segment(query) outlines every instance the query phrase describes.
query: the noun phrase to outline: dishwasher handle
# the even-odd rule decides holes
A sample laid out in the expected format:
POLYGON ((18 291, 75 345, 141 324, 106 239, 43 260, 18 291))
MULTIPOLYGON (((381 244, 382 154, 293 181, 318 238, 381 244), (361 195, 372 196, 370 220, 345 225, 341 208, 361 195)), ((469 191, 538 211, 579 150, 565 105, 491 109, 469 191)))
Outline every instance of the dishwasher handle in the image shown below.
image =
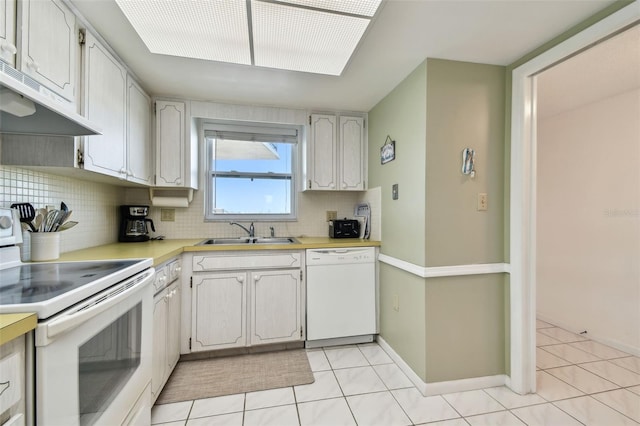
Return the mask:
POLYGON ((376 258, 375 253, 375 248, 371 247, 363 247, 361 248, 346 248, 324 249, 309 249, 306 253, 306 262, 307 266, 333 264, 356 263, 370 263, 375 262, 376 258))

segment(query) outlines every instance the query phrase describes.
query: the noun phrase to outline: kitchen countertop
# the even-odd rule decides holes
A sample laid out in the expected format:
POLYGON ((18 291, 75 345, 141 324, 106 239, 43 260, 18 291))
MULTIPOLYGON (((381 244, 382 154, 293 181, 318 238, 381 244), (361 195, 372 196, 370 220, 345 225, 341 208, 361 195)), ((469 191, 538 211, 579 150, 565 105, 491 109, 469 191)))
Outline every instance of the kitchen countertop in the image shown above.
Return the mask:
POLYGON ((21 313, 17 314, 0 314, 0 346, 36 328, 37 322, 37 317, 35 313, 21 313))
POLYGON ((380 246, 380 241, 357 239, 332 239, 328 237, 296 237, 299 243, 295 244, 264 244, 212 245, 195 246, 205 239, 178 239, 156 240, 144 242, 124 243, 115 243, 63 253, 57 261, 69 261, 115 259, 154 258, 154 267, 184 252, 213 251, 238 251, 281 250, 296 250, 322 248, 362 247, 380 246))

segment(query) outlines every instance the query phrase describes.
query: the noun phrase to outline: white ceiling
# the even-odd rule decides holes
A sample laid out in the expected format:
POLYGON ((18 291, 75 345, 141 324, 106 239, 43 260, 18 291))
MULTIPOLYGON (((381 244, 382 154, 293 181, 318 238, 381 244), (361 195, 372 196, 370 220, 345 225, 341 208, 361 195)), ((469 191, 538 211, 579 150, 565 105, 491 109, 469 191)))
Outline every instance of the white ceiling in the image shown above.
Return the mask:
POLYGON ((606 40, 556 65, 540 74, 537 81, 537 104, 538 118, 545 118, 592 102, 640 88, 640 24, 606 40))
POLYGON ((427 57, 502 65, 508 65, 532 50, 611 4, 614 0, 390 0, 384 2, 362 42, 341 76, 329 76, 151 54, 147 49, 113 0, 70 0, 142 81, 144 87, 153 95, 172 95, 186 98, 245 104, 340 110, 368 111, 387 94, 427 57))

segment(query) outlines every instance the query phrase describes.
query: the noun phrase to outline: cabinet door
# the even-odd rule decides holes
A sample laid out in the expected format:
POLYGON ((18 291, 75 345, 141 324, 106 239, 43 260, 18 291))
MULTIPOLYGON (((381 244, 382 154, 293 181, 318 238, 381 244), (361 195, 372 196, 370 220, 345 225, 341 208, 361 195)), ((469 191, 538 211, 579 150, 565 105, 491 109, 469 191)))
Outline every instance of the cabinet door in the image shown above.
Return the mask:
POLYGON ((215 273, 193 276, 192 299, 192 351, 197 351, 246 346, 246 340, 246 273, 215 273))
POLYGON ((84 169, 122 178, 126 177, 126 81, 127 75, 126 71, 120 64, 91 34, 87 32, 85 45, 84 80, 84 109, 86 118, 96 123, 102 128, 103 134, 85 137, 84 150, 84 169))
POLYGON ((127 150, 127 180, 147 185, 151 184, 152 170, 151 127, 151 100, 138 84, 127 74, 127 138, 126 142, 127 150))
POLYGON ((302 335, 301 324, 301 282, 299 268, 290 270, 279 270, 251 272, 250 311, 250 340, 252 345, 300 340, 302 335))
POLYGON ((69 101, 75 103, 76 71, 76 63, 78 44, 75 16, 60 0, 22 0, 20 12, 22 28, 17 31, 20 38, 19 66, 22 71, 69 101))
POLYGON ((167 315, 168 311, 167 292, 165 291, 154 297, 153 330, 153 345, 152 368, 152 375, 151 390, 154 401, 158 397, 163 385, 167 368, 167 315))
POLYGON ((0 0, 0 59, 15 67, 16 42, 15 37, 15 27, 16 13, 15 9, 16 5, 16 0, 0 0))
POLYGON ((311 141, 309 153, 310 158, 309 167, 309 176, 308 189, 323 190, 332 190, 337 189, 337 155, 336 132, 336 116, 313 114, 311 117, 311 141))
POLYGON ((184 102, 166 101, 157 100, 156 105, 156 180, 155 185, 160 186, 175 186, 179 187, 185 185, 185 160, 186 148, 185 144, 186 130, 186 106, 184 102))
POLYGON ((181 281, 177 280, 168 288, 168 296, 167 335, 167 364, 168 370, 167 372, 169 375, 177 363, 180 355, 180 341, 181 319, 181 281))
POLYGON ((339 190, 365 190, 366 167, 365 163, 366 159, 364 129, 364 119, 360 117, 339 116, 339 145, 340 149, 339 154, 340 159, 339 163, 340 169, 339 190))

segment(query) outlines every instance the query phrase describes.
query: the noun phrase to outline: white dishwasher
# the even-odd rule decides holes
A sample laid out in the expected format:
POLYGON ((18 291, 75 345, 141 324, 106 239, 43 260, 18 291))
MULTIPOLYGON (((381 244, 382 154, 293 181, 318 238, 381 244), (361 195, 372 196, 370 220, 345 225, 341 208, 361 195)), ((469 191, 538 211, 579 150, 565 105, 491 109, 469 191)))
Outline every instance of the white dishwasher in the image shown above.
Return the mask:
POLYGON ((373 340, 373 335, 377 333, 376 320, 376 298, 375 247, 356 247, 340 249, 307 249, 306 257, 307 283, 306 287, 307 303, 306 307, 307 321, 307 348, 320 345, 318 341, 323 340, 323 344, 331 344, 330 339, 337 344, 366 342, 373 340))

